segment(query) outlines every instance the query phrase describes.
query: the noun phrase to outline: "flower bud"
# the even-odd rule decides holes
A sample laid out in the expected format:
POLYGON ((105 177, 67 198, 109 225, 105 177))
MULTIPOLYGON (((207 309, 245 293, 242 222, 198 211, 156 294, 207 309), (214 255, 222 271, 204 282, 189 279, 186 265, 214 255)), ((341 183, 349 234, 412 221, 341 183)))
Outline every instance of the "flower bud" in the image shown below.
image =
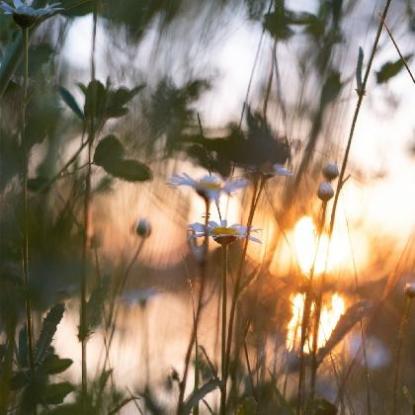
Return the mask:
POLYGON ((322 182, 319 187, 318 192, 318 197, 324 202, 328 202, 334 195, 334 191, 330 183, 328 182, 322 182))
POLYGON ((409 298, 415 298, 415 283, 406 283, 404 290, 405 295, 409 298))
POLYGON ((151 223, 146 219, 140 219, 137 224, 136 227, 135 231, 137 235, 143 238, 148 238, 150 235, 152 231, 151 223))
POLYGON ((323 168, 323 176, 329 181, 331 181, 335 179, 339 176, 339 170, 337 164, 333 163, 327 163, 323 168))

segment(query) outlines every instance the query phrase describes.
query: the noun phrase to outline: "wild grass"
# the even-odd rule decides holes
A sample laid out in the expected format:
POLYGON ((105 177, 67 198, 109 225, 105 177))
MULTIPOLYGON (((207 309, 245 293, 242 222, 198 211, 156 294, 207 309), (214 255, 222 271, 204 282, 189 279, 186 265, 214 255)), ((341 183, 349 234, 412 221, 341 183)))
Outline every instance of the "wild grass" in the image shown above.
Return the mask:
MULTIPOLYGON (((192 414, 371 415, 390 410, 393 415, 411 413, 415 409, 413 359, 404 352, 414 341, 411 331, 414 260, 413 231, 401 250, 372 236, 367 262, 358 263, 352 234, 370 217, 352 225, 341 204, 344 192, 360 179, 352 153, 363 114, 375 91, 393 87, 396 78, 414 81, 411 69, 412 50, 407 55, 391 22, 398 18, 413 25, 415 11, 410 2, 378 1, 373 16, 367 17, 356 0, 319 1, 300 9, 292 2, 262 0, 155 3, 64 0, 52 6, 41 0, 26 3, 2 2, 0 21, 0 147, 0 235, 0 415, 55 414, 192 414), (239 10, 243 26, 254 27, 258 42, 242 89, 242 102, 226 126, 210 121, 206 97, 215 93, 215 81, 201 62, 188 58, 211 53, 210 45, 226 31, 229 12, 239 10), (78 73, 60 52, 73 25, 90 15, 89 59, 84 73, 78 73), (352 33, 357 19, 366 18, 366 36, 352 33), (297 226, 305 216, 312 228, 301 231, 297 226), (384 62, 384 50, 394 52, 392 60, 384 62), (164 76, 156 60, 167 62, 164 76), (155 45, 151 59, 141 59, 155 45), (341 299, 341 316, 333 298, 341 299), (188 67, 177 70, 183 59, 188 67), (344 214, 347 227, 340 226, 344 214)), ((226 100, 214 102, 226 112, 226 100)), ((404 31, 413 41, 413 30, 404 31)))

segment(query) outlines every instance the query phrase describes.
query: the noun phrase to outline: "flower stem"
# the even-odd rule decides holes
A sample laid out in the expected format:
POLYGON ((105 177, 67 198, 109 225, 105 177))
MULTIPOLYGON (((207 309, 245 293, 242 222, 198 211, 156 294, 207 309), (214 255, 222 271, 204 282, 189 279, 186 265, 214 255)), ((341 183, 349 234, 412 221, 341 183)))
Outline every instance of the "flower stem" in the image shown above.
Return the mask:
POLYGON ((220 415, 226 415, 227 375, 227 357, 226 353, 227 337, 227 279, 228 257, 228 248, 225 243, 222 247, 222 265, 223 269, 222 278, 222 299, 221 322, 221 369, 222 381, 221 392, 220 415))
POLYGON ((24 79, 23 92, 22 115, 22 126, 21 143, 24 154, 22 170, 23 211, 23 268, 24 282, 26 294, 26 320, 28 339, 28 352, 29 364, 32 375, 34 372, 33 336, 32 323, 32 318, 31 303, 29 289, 29 211, 27 186, 28 176, 29 150, 26 135, 26 111, 28 95, 29 63, 29 58, 28 54, 29 46, 29 29, 27 28, 22 29, 24 54, 24 79))
MULTIPOLYGON (((94 117, 95 111, 93 107, 91 119, 89 120, 87 146, 87 168, 85 180, 84 215, 84 227, 83 240, 82 261, 83 267, 81 279, 81 294, 80 317, 81 345, 81 364, 82 372, 81 376, 82 380, 82 408, 83 414, 87 414, 87 395, 88 391, 87 380, 87 343, 88 339, 87 330, 87 286, 88 260, 90 225, 91 214, 90 210, 91 200, 91 185, 92 163, 92 150, 95 137, 95 121, 94 117)), ((95 60, 96 38, 97 27, 98 5, 98 1, 94 5, 93 20, 92 42, 91 59, 91 81, 95 81, 95 60)))
POLYGON ((236 308, 240 293, 242 278, 249 240, 250 231, 252 224, 256 208, 265 185, 265 179, 262 177, 255 177, 254 182, 254 187, 252 199, 247 222, 247 235, 245 239, 242 253, 233 290, 231 302, 231 306, 229 318, 227 340, 226 356, 225 360, 226 364, 225 373, 225 378, 223 381, 226 383, 228 375, 231 350, 232 346, 234 320, 235 322, 236 308))

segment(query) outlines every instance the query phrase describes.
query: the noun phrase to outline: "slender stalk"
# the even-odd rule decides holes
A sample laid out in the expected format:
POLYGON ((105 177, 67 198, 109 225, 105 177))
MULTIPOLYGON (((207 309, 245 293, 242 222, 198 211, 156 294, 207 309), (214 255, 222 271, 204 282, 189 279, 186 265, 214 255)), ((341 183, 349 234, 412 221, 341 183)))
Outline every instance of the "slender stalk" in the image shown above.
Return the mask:
POLYGON ((24 56, 24 79, 23 92, 22 115, 22 124, 21 143, 24 154, 22 170, 23 211, 23 273, 26 292, 26 320, 28 339, 28 356, 30 369, 33 375, 34 369, 33 339, 32 316, 31 303, 29 289, 29 210, 27 185, 28 179, 29 149, 26 137, 26 113, 28 94, 29 66, 29 58, 28 54, 29 50, 29 29, 27 28, 22 29, 24 56))
POLYGON ((221 367, 222 383, 221 392, 220 415, 226 415, 226 408, 227 386, 227 357, 226 353, 227 337, 227 278, 228 256, 228 248, 225 243, 222 247, 222 266, 223 270, 222 277, 222 298, 221 321, 221 367))
POLYGON ((223 381, 226 382, 228 375, 231 350, 233 338, 233 329, 236 313, 236 309, 239 298, 246 255, 249 241, 249 237, 256 208, 265 185, 265 178, 256 176, 254 180, 254 187, 252 199, 247 222, 247 235, 245 239, 241 258, 239 264, 239 266, 234 285, 231 302, 231 307, 229 317, 227 340, 225 378, 223 381))
POLYGON ((399 327, 398 340, 396 348, 395 365, 394 371, 393 392, 392 410, 391 415, 399 414, 399 404, 398 406, 400 391, 399 391, 401 372, 401 358, 403 346, 403 342, 405 337, 405 332, 407 325, 412 301, 410 297, 406 296, 404 309, 402 313, 399 327))
MULTIPOLYGON (((183 375, 182 379, 179 385, 179 395, 177 409, 178 415, 180 415, 183 410, 184 396, 186 387, 188 372, 190 364, 191 354, 194 346, 196 343, 196 360, 198 351, 197 346, 197 331, 200 320, 203 307, 203 300, 206 283, 207 257, 209 244, 208 225, 210 213, 210 203, 208 199, 205 199, 205 236, 203 244, 202 260, 200 264, 200 276, 201 282, 196 310, 194 314, 192 333, 185 356, 185 361, 183 375)), ((195 371, 195 387, 197 386, 198 378, 198 370, 196 366, 195 371)))
POLYGON ((382 20, 383 24, 394 46, 397 51, 399 56, 403 63, 413 83, 415 84, 415 77, 412 72, 409 66, 407 61, 401 52, 399 47, 391 31, 386 23, 386 22, 383 18, 382 20))
MULTIPOLYGON (((298 389, 297 414, 302 414, 305 394, 305 377, 306 371, 305 344, 308 337, 309 328, 314 292, 313 284, 314 282, 315 268, 317 257, 320 248, 322 229, 322 223, 319 224, 317 242, 312 265, 310 272, 309 279, 305 296, 303 313, 301 327, 300 350, 300 363, 298 389)), ((326 203, 323 203, 322 208, 322 213, 321 218, 325 218, 326 207, 327 209, 326 203)))
MULTIPOLYGON (((317 293, 316 303, 314 316, 312 352, 311 371, 310 394, 310 399, 313 400, 314 398, 316 378, 318 366, 317 357, 318 346, 318 342, 320 327, 320 323, 321 313, 323 301, 323 294, 322 292, 324 284, 325 278, 325 271, 327 268, 328 256, 329 256, 327 251, 325 262, 325 269, 322 274, 319 286, 317 293)), ((325 224, 327 207, 327 202, 323 201, 322 207, 322 211, 321 220, 319 226, 319 235, 323 232, 325 224)), ((317 251, 316 255, 319 253, 317 251)))
POLYGON ((375 54, 377 49, 385 19, 386 19, 392 0, 386 0, 385 6, 382 14, 380 20, 375 38, 366 70, 364 76, 361 89, 358 93, 358 99, 354 113, 348 139, 346 148, 341 167, 338 183, 335 194, 330 222, 330 235, 332 234, 335 222, 335 219, 339 196, 342 188, 350 151, 358 118, 365 93, 368 80, 371 70, 375 54))
MULTIPOLYGON (((92 150, 95 137, 95 129, 94 108, 91 117, 87 126, 89 129, 87 143, 87 168, 85 180, 84 215, 84 229, 83 238, 82 261, 83 266, 81 278, 81 293, 80 316, 81 346, 82 390, 82 409, 85 415, 87 411, 87 395, 88 391, 87 380, 87 343, 88 339, 87 332, 87 285, 88 263, 89 239, 91 215, 90 209, 91 203, 91 186, 92 164, 92 150)), ((91 56, 91 81, 95 81, 95 57, 96 41, 97 23, 98 1, 97 1, 94 8, 93 17, 92 45, 91 56)))

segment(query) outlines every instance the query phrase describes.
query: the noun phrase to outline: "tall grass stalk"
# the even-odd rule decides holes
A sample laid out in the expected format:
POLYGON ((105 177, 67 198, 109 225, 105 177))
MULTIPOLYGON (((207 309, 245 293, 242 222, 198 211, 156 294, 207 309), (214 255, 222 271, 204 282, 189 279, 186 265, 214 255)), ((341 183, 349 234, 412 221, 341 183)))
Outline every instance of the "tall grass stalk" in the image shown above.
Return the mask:
MULTIPOLYGON (((314 282, 315 270, 318 253, 320 249, 322 231, 323 231, 326 214, 327 202, 323 201, 322 206, 321 217, 318 229, 317 241, 314 254, 312 265, 310 270, 309 279, 307 286, 305 295, 302 320, 301 324, 300 341, 300 362, 298 386, 297 407, 297 414, 302 415, 305 398, 306 363, 305 349, 305 344, 309 335, 309 330, 312 306, 314 295, 314 282)), ((318 322, 314 332, 318 334, 318 322)))
POLYGON ((401 360, 402 356, 403 344, 405 337, 412 301, 412 299, 406 295, 404 308, 401 317, 397 342, 395 356, 394 378, 393 383, 393 387, 392 410, 391 415, 396 415, 400 413, 398 401, 399 402, 400 389, 401 369, 401 360))
MULTIPOLYGON (((85 177, 84 217, 83 249, 82 250, 82 262, 83 266, 81 280, 81 293, 80 316, 80 330, 82 334, 81 339, 81 368, 82 372, 81 376, 82 380, 82 408, 84 415, 87 410, 87 395, 88 391, 87 378, 87 343, 88 339, 87 332, 87 287, 88 265, 88 254, 90 242, 89 234, 91 219, 91 186, 92 164, 92 150, 95 137, 95 112, 93 107, 88 127, 87 162, 87 169, 85 177)), ((91 57, 91 81, 95 81, 95 59, 96 39, 97 25, 98 1, 94 5, 93 20, 92 42, 91 57)))
MULTIPOLYGON (((205 290, 206 282, 207 260, 209 245, 208 225, 210 214, 210 201, 205 197, 205 221, 204 225, 205 231, 205 236, 203 240, 202 251, 202 255, 200 265, 200 286, 196 310, 194 313, 192 333, 186 352, 185 356, 184 369, 182 379, 179 384, 179 396, 177 408, 177 413, 180 414, 183 410, 184 397, 190 363, 193 348, 195 345, 195 356, 196 360, 195 375, 195 383, 194 388, 198 388, 198 352, 197 333, 203 307, 203 299, 205 290)), ((196 407, 196 413, 199 411, 196 407)))
MULTIPOLYGON (((316 291, 314 318, 312 337, 311 364, 310 389, 310 398, 311 402, 314 398, 316 379, 318 367, 317 357, 318 347, 318 343, 320 328, 320 324, 321 314, 323 302, 323 291, 326 272, 329 254, 327 250, 325 261, 325 266, 318 285, 318 289, 316 291)), ((322 210, 318 233, 320 238, 325 227, 327 207, 327 202, 323 200, 322 206, 322 210)), ((317 258, 318 250, 315 254, 317 258)))
POLYGON ((366 89, 374 58, 376 53, 385 19, 386 19, 392 0, 386 0, 386 2, 380 20, 373 45, 371 51, 368 63, 365 71, 361 89, 357 91, 358 93, 358 99, 353 116, 352 122, 349 134, 346 148, 342 163, 334 198, 330 222, 330 229, 329 234, 332 234, 334 227, 337 208, 340 193, 345 180, 345 174, 351 147, 357 123, 366 89))
POLYGON ((29 145, 26 136, 26 112, 28 96, 29 64, 29 28, 22 28, 24 56, 24 79, 23 92, 22 115, 22 126, 21 143, 24 153, 22 171, 23 210, 23 269, 24 282, 26 294, 25 298, 26 300, 26 319, 28 343, 28 357, 30 369, 33 375, 34 371, 33 336, 31 302, 29 288, 29 215, 28 192, 29 145))

